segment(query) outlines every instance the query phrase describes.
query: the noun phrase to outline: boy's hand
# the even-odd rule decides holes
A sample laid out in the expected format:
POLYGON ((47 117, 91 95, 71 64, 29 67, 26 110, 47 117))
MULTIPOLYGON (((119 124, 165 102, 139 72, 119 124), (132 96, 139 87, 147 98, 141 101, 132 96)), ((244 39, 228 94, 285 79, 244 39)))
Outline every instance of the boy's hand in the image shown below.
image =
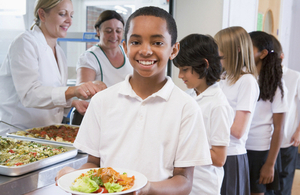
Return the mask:
POLYGON ((148 182, 144 187, 137 191, 130 193, 124 195, 147 195, 150 188, 150 182, 148 182))
POLYGON ((59 178, 68 173, 75 171, 77 169, 75 169, 71 167, 64 167, 64 168, 60 170, 57 174, 55 178, 56 186, 58 186, 57 181, 59 178))
POLYGON ((300 132, 297 128, 297 130, 293 135, 291 138, 290 144, 291 143, 293 143, 293 146, 298 147, 300 143, 300 132))
POLYGON ((265 184, 272 183, 274 179, 274 166, 270 165, 264 164, 261 169, 260 172, 259 184, 265 184))

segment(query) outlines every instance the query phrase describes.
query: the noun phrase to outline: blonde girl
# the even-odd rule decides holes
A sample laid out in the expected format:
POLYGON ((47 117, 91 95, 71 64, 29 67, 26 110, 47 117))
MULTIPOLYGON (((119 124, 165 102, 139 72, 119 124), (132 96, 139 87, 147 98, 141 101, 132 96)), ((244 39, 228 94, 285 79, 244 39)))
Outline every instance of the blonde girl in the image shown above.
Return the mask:
POLYGON ((230 130, 231 133, 229 145, 227 149, 227 159, 224 168, 224 177, 221 192, 222 195, 246 195, 250 194, 249 169, 247 154, 245 145, 254 111, 259 95, 259 89, 257 81, 257 74, 253 54, 253 49, 251 39, 248 33, 241 27, 229 27, 218 32, 215 36, 216 41, 219 47, 220 54, 223 58, 221 62, 224 69, 223 78, 220 82, 220 86, 224 93, 230 105, 235 112, 235 118, 230 130))

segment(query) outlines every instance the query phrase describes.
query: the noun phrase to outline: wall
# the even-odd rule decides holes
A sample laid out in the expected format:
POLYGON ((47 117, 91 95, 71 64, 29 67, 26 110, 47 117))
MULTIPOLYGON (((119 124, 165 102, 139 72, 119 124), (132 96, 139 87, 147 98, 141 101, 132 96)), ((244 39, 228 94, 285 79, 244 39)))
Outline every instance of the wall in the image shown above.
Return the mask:
POLYGON ((235 0, 223 0, 223 13, 222 17, 223 22, 222 24, 222 28, 226 28, 232 26, 240 26, 244 28, 247 32, 250 32, 256 30, 257 22, 257 16, 258 0, 245 1, 235 0))
MULTIPOLYGON (((263 14, 264 18, 263 19, 263 24, 265 23, 266 19, 266 14, 269 10, 272 12, 273 16, 273 28, 272 32, 267 32, 272 34, 276 37, 278 37, 279 33, 280 12, 281 4, 281 0, 259 0, 258 12, 263 14)), ((263 30, 265 31, 264 27, 263 30)))
MULTIPOLYGON (((257 10, 258 4, 258 0, 247 1, 235 0, 209 0, 211 1, 203 0, 175 0, 175 4, 174 17, 177 23, 178 29, 178 42, 187 35, 193 33, 208 34, 213 36, 220 30, 227 27, 232 26, 241 26, 245 28, 248 32, 256 30, 257 10)), ((178 80, 178 68, 172 65, 172 78, 175 84, 182 89, 185 90, 187 89, 185 85, 180 78, 178 80)))
MULTIPOLYGON (((208 34, 212 35, 212 36, 222 28, 222 24, 223 2, 222 0, 209 0, 211 1, 203 0, 174 0, 175 9, 174 12, 174 17, 176 21, 178 30, 178 37, 177 41, 179 41, 183 38, 189 34, 193 33, 208 34)), ((172 69, 172 78, 175 84, 184 90, 186 89, 185 85, 180 78, 178 80, 178 69, 173 64, 172 69)))
MULTIPOLYGON (((287 53, 284 49, 285 57, 288 57, 288 64, 285 64, 290 68, 299 71, 300 71, 299 61, 300 51, 299 47, 300 45, 300 19, 300 1, 298 0, 293 0, 292 6, 291 10, 292 10, 291 22, 290 29, 290 42, 288 51, 287 53)), ((286 49, 287 47, 283 48, 286 49)))
MULTIPOLYGON (((296 3, 297 0, 283 0, 281 1, 280 18, 280 23, 278 39, 281 43, 283 50, 283 51, 285 54, 285 58, 284 58, 282 63, 285 65, 290 67, 289 62, 289 54, 291 35, 291 31, 294 26, 297 25, 295 20, 293 20, 291 19, 296 16, 294 15, 297 13, 294 13, 290 10, 295 10, 294 11, 298 8, 295 7, 293 8, 294 1, 296 3), (292 21, 294 23, 296 24, 292 24, 292 21)), ((299 11, 299 6, 298 9, 299 11)))

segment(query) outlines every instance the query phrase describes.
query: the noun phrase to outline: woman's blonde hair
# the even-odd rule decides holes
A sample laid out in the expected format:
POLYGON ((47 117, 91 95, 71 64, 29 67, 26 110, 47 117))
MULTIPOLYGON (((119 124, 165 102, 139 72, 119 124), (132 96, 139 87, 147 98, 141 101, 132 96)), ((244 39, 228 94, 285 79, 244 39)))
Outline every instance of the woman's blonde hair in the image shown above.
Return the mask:
POLYGON ((62 1, 63 0, 36 0, 35 5, 34 12, 35 20, 34 18, 35 23, 32 25, 30 29, 32 29, 34 26, 35 25, 39 26, 40 24, 40 19, 38 14, 38 10, 41 9, 43 9, 46 13, 50 13, 48 12, 62 1))
POLYGON ((249 35, 244 28, 238 26, 226 28, 218 32, 214 37, 219 47, 219 49, 223 54, 224 59, 226 63, 225 67, 226 75, 230 83, 233 84, 239 79, 241 75, 246 74, 253 74, 257 79, 257 72, 254 59, 253 51, 253 47, 251 39, 249 35))

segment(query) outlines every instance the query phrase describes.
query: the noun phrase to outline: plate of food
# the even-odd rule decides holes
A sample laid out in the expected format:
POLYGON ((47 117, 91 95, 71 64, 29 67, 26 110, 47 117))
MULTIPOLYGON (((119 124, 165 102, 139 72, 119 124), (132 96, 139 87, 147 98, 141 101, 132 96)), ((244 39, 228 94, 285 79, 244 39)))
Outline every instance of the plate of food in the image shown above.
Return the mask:
POLYGON ((105 168, 95 168, 78 170, 67 174, 59 178, 57 182, 59 187, 65 191, 74 194, 87 194, 104 193, 108 193, 114 195, 125 194, 139 190, 147 184, 147 178, 142 174, 136 171, 120 168, 115 168, 107 167, 105 168))

